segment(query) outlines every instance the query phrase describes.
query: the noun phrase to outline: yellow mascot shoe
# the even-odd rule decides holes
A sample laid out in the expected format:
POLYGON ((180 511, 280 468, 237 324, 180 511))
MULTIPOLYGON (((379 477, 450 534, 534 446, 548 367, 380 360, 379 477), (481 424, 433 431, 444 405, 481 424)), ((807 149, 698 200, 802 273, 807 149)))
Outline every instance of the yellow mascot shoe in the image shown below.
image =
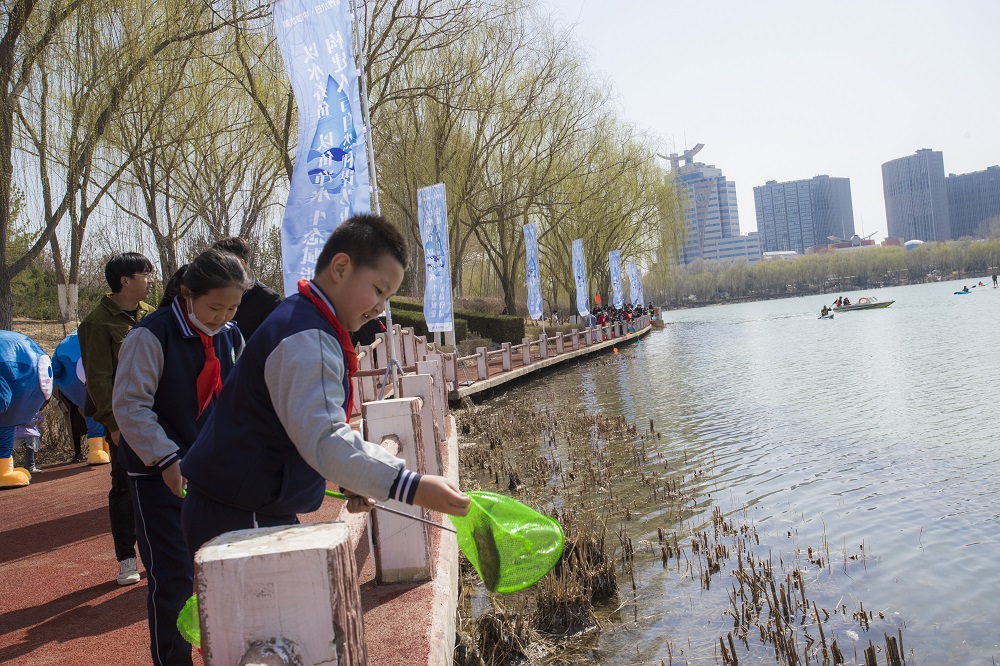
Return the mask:
POLYGON ((93 437, 88 439, 90 450, 87 459, 87 464, 93 466, 106 464, 110 463, 110 455, 105 449, 104 439, 101 437, 93 437))
POLYGON ((0 459, 0 488, 6 488, 21 487, 29 485, 30 479, 30 473, 22 468, 14 468, 12 457, 0 459))

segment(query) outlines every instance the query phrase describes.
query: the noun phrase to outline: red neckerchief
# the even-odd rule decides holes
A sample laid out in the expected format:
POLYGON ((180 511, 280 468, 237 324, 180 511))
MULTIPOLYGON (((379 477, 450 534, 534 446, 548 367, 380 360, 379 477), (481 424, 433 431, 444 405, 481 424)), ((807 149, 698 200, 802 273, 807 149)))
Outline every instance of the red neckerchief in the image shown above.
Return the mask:
POLYGON ((216 355, 212 336, 207 335, 192 325, 190 321, 185 303, 182 309, 186 319, 192 330, 197 333, 201 341, 205 355, 205 362, 196 382, 198 410, 197 418, 199 418, 211 402, 213 398, 219 395, 222 387, 220 362, 216 355))
POLYGON ((358 360, 357 355, 348 332, 339 321, 325 301, 314 294, 309 280, 301 279, 298 283, 298 292, 317 307, 326 320, 331 324, 337 334, 343 351, 348 372, 348 395, 346 417, 349 421, 353 408, 353 378, 358 369, 358 360))

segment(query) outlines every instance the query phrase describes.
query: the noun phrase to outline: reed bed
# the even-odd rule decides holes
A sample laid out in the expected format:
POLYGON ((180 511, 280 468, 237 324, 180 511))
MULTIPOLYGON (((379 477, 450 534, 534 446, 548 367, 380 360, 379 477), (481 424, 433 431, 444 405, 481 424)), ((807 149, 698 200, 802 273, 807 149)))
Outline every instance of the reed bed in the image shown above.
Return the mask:
POLYGON ((683 450, 674 450, 652 420, 639 426, 619 416, 586 413, 581 409, 536 409, 508 404, 498 408, 468 404, 458 414, 461 474, 466 485, 507 492, 560 520, 567 535, 563 560, 531 590, 502 598, 484 593, 472 570, 464 580, 460 627, 470 635, 484 664, 564 664, 601 661, 600 635, 642 625, 642 601, 635 575, 657 561, 682 587, 697 580, 699 613, 731 621, 710 646, 672 635, 644 652, 637 644, 634 663, 744 663, 809 664, 905 665, 902 626, 893 626, 882 613, 841 603, 824 605, 835 576, 855 566, 867 566, 868 554, 861 543, 857 552, 832 553, 825 532, 819 544, 798 546, 794 528, 783 534, 761 534, 742 508, 727 513, 710 499, 712 469, 691 467, 683 450), (655 507, 657 525, 650 534, 649 507, 655 507))

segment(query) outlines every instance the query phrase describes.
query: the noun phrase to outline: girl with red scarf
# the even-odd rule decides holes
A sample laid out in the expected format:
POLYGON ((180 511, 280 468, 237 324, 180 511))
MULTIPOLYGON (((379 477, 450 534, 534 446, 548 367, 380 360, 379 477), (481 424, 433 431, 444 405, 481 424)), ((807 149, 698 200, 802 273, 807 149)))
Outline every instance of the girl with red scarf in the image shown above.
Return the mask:
POLYGON ((182 534, 181 513, 184 484, 179 464, 210 415, 222 385, 243 348, 243 338, 232 320, 250 281, 237 257, 214 249, 206 251, 176 273, 167 286, 158 310, 142 319, 127 335, 121 347, 113 395, 113 410, 121 432, 119 449, 128 471, 140 556, 148 576, 148 614, 152 662, 157 665, 191 665, 191 647, 176 630, 177 615, 192 592, 193 576, 192 562, 182 534))

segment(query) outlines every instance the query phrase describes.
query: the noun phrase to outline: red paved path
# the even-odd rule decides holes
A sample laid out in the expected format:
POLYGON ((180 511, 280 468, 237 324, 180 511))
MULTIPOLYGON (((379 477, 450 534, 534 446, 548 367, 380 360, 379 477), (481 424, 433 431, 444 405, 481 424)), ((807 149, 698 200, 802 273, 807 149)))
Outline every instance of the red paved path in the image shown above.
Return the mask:
POLYGON ((114 580, 117 572, 107 510, 107 493, 110 487, 109 466, 88 467, 80 462, 52 465, 33 477, 29 487, 0 491, 0 626, 0 662, 28 665, 57 664, 116 664, 120 666, 150 663, 146 622, 146 593, 145 576, 140 584, 121 588, 114 580))
MULTIPOLYGON (((113 580, 118 571, 109 530, 107 495, 110 485, 109 466, 89 467, 82 463, 64 463, 46 467, 27 487, 0 491, 0 662, 28 666, 58 664, 131 666, 150 663, 146 617, 146 577, 137 585, 121 587, 113 580)), ((357 549, 363 603, 370 664, 427 663, 427 646, 413 635, 428 625, 429 586, 415 585, 373 586, 374 573, 365 536, 357 549)), ((341 503, 329 500, 318 512, 302 517, 305 522, 338 520, 341 503)), ((203 663, 196 653, 195 665, 203 663)))
MULTIPOLYGON (((56 664, 132 666, 150 664, 146 615, 146 576, 140 563, 141 583, 124 588, 116 584, 117 567, 110 531, 107 502, 110 480, 108 466, 89 467, 82 463, 59 463, 46 466, 26 488, 0 490, 0 663, 28 666, 56 664)), ((368 538, 366 533, 360 538, 356 552, 370 666, 428 663, 427 630, 433 593, 430 584, 374 586, 374 563, 369 555, 368 538)), ((329 499, 319 511, 299 517, 303 522, 338 521, 342 503, 329 499)), ((39 340, 49 349, 63 336, 61 331, 49 335, 49 345, 41 334, 40 322, 19 322, 19 330, 39 340)), ((194 653, 195 666, 203 665, 198 653, 194 653)), ((433 543, 437 544, 440 536, 432 529, 433 543)), ((441 522, 443 517, 435 513, 431 518, 441 522)), ((353 529, 359 529, 356 516, 353 529)))

